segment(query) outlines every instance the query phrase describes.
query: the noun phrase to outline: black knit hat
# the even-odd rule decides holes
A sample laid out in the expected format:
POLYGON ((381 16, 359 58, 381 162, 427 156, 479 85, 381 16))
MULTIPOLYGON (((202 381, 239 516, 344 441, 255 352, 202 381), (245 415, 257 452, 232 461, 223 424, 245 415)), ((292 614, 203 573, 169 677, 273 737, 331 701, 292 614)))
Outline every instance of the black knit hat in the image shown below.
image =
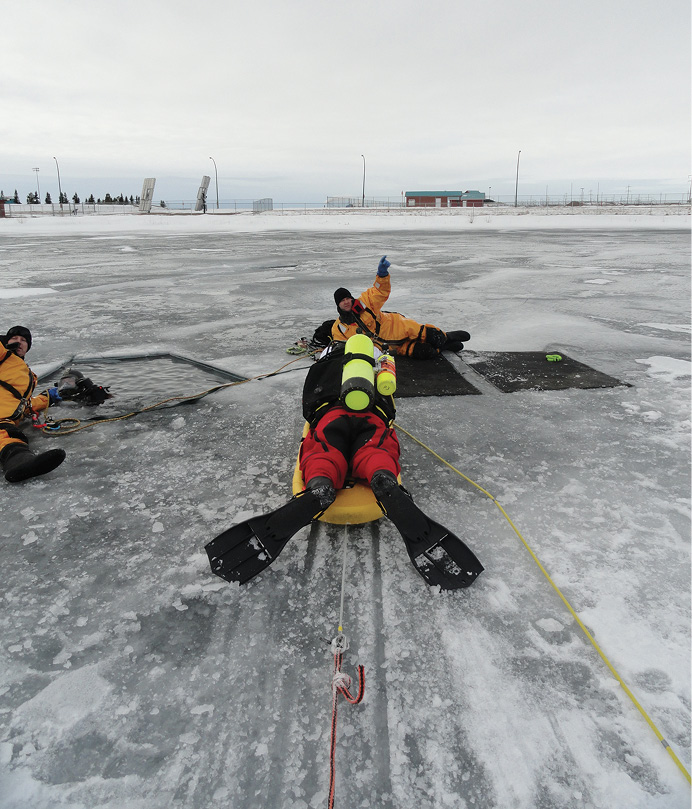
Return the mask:
POLYGON ((5 342, 7 342, 11 337, 16 336, 21 336, 27 341, 28 345, 27 351, 31 348, 32 342, 32 338, 30 330, 28 328, 21 326, 14 326, 9 329, 5 337, 5 342))
POLYGON ((335 291, 334 295, 334 299, 338 308, 340 302, 345 298, 353 298, 353 297, 349 290, 345 288, 340 288, 335 291))

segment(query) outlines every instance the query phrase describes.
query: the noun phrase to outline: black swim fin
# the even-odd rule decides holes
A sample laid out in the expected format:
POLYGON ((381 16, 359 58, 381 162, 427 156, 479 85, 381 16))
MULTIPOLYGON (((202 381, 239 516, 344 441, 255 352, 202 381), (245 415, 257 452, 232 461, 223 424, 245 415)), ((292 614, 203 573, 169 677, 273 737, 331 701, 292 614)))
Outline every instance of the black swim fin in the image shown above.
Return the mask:
POLYGON ((430 519, 413 502, 408 492, 399 485, 393 475, 387 472, 376 472, 372 479, 371 487, 383 512, 395 525, 404 540, 413 565, 429 585, 451 590, 470 586, 484 569, 482 565, 473 552, 456 536, 443 526, 430 519))
POLYGON ((318 494, 309 489, 297 495, 285 505, 274 511, 250 519, 233 526, 216 537, 205 546, 213 573, 230 582, 245 583, 271 565, 295 533, 321 515, 326 509, 325 502, 318 494))

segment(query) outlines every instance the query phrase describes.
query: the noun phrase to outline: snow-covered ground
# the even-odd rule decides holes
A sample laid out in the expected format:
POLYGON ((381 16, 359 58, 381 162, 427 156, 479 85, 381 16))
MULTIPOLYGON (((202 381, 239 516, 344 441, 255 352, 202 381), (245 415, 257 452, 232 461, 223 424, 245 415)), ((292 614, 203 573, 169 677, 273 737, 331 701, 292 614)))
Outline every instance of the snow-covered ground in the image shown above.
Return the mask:
POLYGON ((690 205, 549 207, 533 207, 491 206, 483 208, 367 209, 310 208, 306 205, 304 209, 279 209, 258 214, 209 209, 208 214, 153 208, 151 214, 117 212, 112 215, 29 215, 28 206, 10 206, 11 216, 2 223, 2 233, 11 234, 25 233, 50 235, 67 233, 88 235, 122 231, 154 233, 172 231, 191 234, 212 233, 248 233, 305 230, 320 232, 368 232, 386 230, 482 231, 486 230, 585 229, 625 229, 672 230, 689 229, 690 205))
MULTIPOLYGON (((22 322, 34 332, 30 365, 43 371, 72 356, 171 349, 250 377, 273 371, 292 359, 284 349, 333 314, 333 290, 343 285, 358 293, 371 283, 380 255, 392 260, 392 308, 445 328, 469 329, 469 350, 560 350, 632 387, 504 394, 484 386, 484 395, 400 400, 397 422, 497 498, 686 768, 690 770, 690 245, 688 216, 437 217, 265 215, 222 217, 105 217, 0 221, 0 330, 22 322)), ((286 501, 301 428, 300 393, 308 361, 300 359, 279 375, 226 389, 195 403, 87 429, 62 438, 31 435, 33 449, 64 446, 68 461, 51 475, 15 486, 2 483, 0 633, 0 808, 7 809, 321 808, 327 801, 332 660, 327 641, 337 633, 344 529, 318 523, 300 533, 268 571, 241 589, 210 574, 203 544, 232 523, 286 501)), ((391 522, 349 528, 344 629, 351 642, 343 668, 365 665, 366 697, 360 706, 339 705, 336 807, 681 809, 690 805, 690 785, 597 654, 496 506, 402 433, 403 479, 422 507, 469 542, 487 569, 470 590, 443 594, 429 589, 416 573, 391 522)), ((144 364, 131 368, 143 402, 162 399, 144 364)), ((123 394, 104 407, 125 413, 131 401, 123 394)), ((198 393, 182 366, 180 395, 198 393)))

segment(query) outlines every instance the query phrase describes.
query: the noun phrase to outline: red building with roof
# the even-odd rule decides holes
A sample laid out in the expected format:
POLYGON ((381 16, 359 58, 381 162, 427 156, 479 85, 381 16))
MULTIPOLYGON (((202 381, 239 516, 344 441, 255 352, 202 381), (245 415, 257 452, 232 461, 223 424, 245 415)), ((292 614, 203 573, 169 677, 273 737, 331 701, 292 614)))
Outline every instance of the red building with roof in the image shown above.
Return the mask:
POLYGON ((486 194, 478 191, 410 191, 405 193, 406 203, 406 207, 483 207, 486 194))

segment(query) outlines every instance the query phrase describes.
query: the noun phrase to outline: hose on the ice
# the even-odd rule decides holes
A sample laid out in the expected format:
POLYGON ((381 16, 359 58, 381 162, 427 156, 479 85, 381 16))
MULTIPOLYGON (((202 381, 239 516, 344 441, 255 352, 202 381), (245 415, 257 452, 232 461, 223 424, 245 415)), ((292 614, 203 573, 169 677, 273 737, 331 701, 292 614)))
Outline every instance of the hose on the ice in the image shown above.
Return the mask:
POLYGON ((543 574, 565 605, 577 623, 618 682, 685 777, 688 783, 692 783, 690 775, 670 745, 614 667, 567 599, 548 573, 536 555, 497 499, 485 489, 460 471, 429 447, 398 424, 395 424, 396 429, 402 432, 430 453, 449 468, 489 498, 498 508, 540 569, 543 574))

